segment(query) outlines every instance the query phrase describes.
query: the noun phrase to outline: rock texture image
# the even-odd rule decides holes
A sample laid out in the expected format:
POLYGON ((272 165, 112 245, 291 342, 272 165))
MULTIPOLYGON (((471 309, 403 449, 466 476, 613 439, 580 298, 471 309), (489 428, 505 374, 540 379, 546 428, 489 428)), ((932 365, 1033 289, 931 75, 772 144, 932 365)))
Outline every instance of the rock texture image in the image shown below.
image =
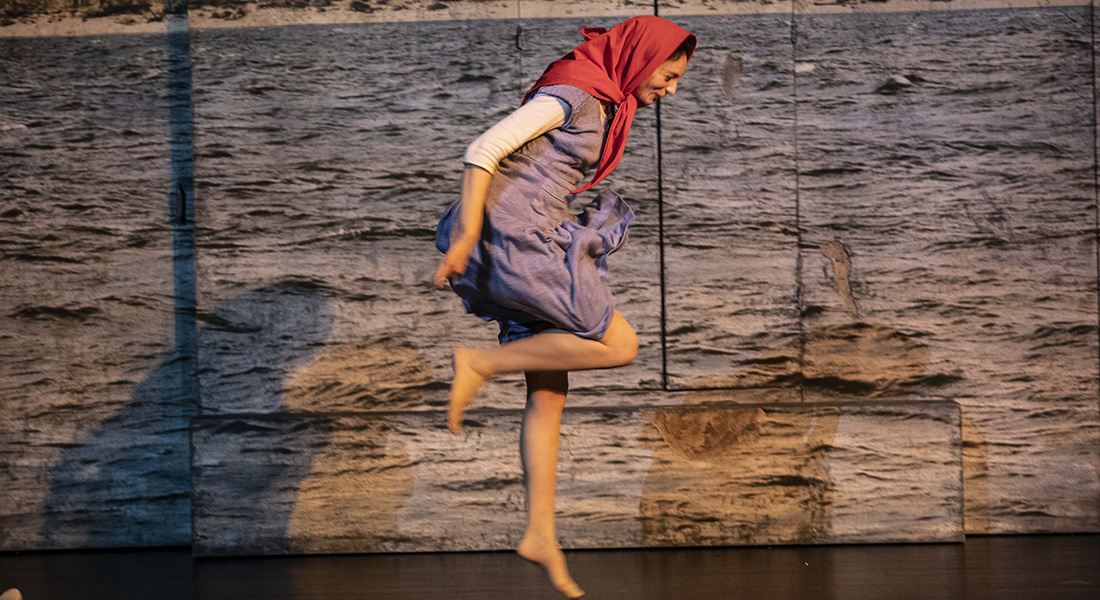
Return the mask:
POLYGON ((790 11, 768 15, 684 16, 679 21, 710 43, 691 62, 703 85, 685 85, 662 114, 664 194, 670 216, 665 240, 669 383, 676 388, 800 385, 800 399, 816 402, 863 398, 955 397, 963 407, 967 449, 968 533, 1096 529, 1098 476, 1095 199, 1093 177, 1091 10, 1089 6, 883 13, 861 4, 840 15, 813 4, 795 3, 790 11), (700 132, 713 115, 726 134, 709 137, 700 132))
MULTIPOLYGON (((895 14, 796 15, 798 61, 817 68, 795 75, 799 126, 800 212, 803 249, 842 243, 850 258, 847 280, 859 312, 854 315, 837 288, 844 262, 805 252, 802 271, 804 330, 809 333, 861 320, 896 329, 898 337, 927 347, 926 372, 905 387, 919 394, 957 398, 976 437, 964 442, 976 452, 965 461, 967 481, 977 482, 967 500, 970 533, 1094 528, 1098 526, 1096 327, 1096 243, 1094 227, 1093 133, 1088 125, 1094 102, 1081 92, 1091 87, 1092 58, 1089 7, 895 14), (1049 48, 1037 54, 1026 48, 1049 48)), ((833 360, 832 347, 806 343, 805 365, 833 360)))
MULTIPOLYGON (((326 0, 255 2, 0 1, 0 403, 7 425, 0 434, 0 550, 188 545, 205 554, 506 549, 519 540, 524 507, 517 444, 524 378, 510 375, 483 387, 462 438, 443 428, 453 347, 496 345, 496 326, 466 314, 455 294, 428 283, 442 256, 433 246, 437 217, 459 194, 465 145, 512 111, 544 67, 582 41, 578 30, 655 12, 651 0, 326 0)), ((570 547, 954 541, 966 534, 1100 531, 1100 416, 1097 254, 1096 10, 1082 1, 985 0, 854 2, 660 0, 655 9, 697 35, 700 45, 674 95, 638 112, 619 168, 595 190, 575 197, 577 210, 603 186, 618 191, 637 212, 626 246, 608 259, 616 307, 639 333, 639 357, 627 368, 571 373, 559 479, 562 542, 570 547)))

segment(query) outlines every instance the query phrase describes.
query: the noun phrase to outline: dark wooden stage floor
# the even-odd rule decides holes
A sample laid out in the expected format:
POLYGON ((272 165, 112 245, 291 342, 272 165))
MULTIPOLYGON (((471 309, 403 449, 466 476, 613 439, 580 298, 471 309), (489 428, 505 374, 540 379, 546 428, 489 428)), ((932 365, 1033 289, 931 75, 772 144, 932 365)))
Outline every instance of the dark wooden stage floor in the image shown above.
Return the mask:
MULTIPOLYGON (((964 544, 826 546, 580 551, 568 553, 573 574, 592 599, 838 599, 1028 599, 1100 599, 1100 535, 970 537, 964 544)), ((421 599, 555 599, 539 570, 509 553, 424 554, 192 559, 188 548, 150 550, 0 553, 0 590, 18 586, 27 600, 73 600, 278 599, 282 600, 421 599)))

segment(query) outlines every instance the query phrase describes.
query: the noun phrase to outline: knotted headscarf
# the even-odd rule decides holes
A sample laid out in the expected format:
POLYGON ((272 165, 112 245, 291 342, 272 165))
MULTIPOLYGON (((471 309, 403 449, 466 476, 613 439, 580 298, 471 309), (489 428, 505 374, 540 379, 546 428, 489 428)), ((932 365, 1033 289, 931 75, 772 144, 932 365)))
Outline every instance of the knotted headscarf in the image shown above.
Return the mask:
POLYGON ((691 41, 687 56, 689 60, 695 48, 696 36, 671 22, 656 16, 637 16, 614 26, 609 30, 592 26, 579 31, 587 40, 568 54, 552 63, 525 95, 521 104, 525 104, 539 87, 555 84, 568 84, 583 90, 595 97, 618 105, 596 172, 591 181, 572 193, 578 193, 591 188, 614 170, 620 161, 638 104, 632 92, 643 82, 687 39, 691 41))

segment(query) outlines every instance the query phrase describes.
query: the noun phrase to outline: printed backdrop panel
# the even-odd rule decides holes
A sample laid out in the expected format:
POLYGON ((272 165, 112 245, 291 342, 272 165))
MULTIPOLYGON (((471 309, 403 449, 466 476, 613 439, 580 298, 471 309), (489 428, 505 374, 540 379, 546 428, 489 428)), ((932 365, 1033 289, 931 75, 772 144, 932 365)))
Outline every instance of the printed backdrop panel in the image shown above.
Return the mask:
POLYGON ((795 119, 790 14, 770 14, 673 17, 699 38, 699 47, 674 95, 662 100, 662 156, 665 215, 665 279, 668 382, 673 388, 796 386, 800 355, 797 304, 797 220, 794 166, 795 119))
POLYGON ((797 16, 796 58, 806 391, 815 398, 949 396, 961 402, 966 434, 967 532, 1082 531, 1098 528, 1098 500, 1097 315, 1092 56, 1089 6, 1044 8, 892 13, 813 14, 811 10, 797 16))
MULTIPOLYGON (((926 541, 959 541, 962 535, 959 412, 954 402, 920 402, 834 406, 815 404, 746 405, 724 402, 661 408, 578 408, 564 417, 557 497, 559 532, 563 548, 585 548, 926 541)), ((513 548, 521 539, 525 523, 522 475, 515 453, 522 410, 472 410, 466 435, 459 437, 424 425, 429 412, 318 415, 279 414, 200 417, 194 420, 195 550, 199 555, 500 550, 513 548), (300 462, 303 453, 313 455, 312 462, 300 462)))
POLYGON ((186 417, 195 410, 185 379, 194 357, 178 353, 174 320, 177 280, 173 258, 175 250, 186 264, 185 231, 174 230, 170 118, 177 117, 169 104, 171 49, 164 34, 102 37, 1 39, 0 48, 0 208, 0 397, 6 424, 0 438, 0 550, 178 544, 189 541, 186 417))

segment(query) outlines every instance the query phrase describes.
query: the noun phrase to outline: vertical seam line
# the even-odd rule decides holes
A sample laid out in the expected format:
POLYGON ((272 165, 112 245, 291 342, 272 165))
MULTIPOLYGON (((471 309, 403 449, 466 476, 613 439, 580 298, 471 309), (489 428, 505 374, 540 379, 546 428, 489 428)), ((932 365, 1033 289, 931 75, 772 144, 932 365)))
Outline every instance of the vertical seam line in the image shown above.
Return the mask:
MULTIPOLYGON (((658 223, 659 284, 660 294, 660 336, 661 358, 661 386, 663 391, 669 391, 670 387, 667 360, 667 320, 665 260, 664 209, 663 191, 661 103, 659 98, 655 106, 656 114, 657 191, 658 223)), ((654 0, 653 6, 654 16, 659 16, 659 0, 654 0)))
POLYGON ((796 70, 797 56, 797 21, 796 4, 792 2, 790 29, 791 57, 793 124, 794 193, 795 207, 796 256, 795 273, 795 306, 797 313, 798 337, 798 372, 797 376, 799 401, 805 402, 804 386, 805 374, 805 351, 806 339, 803 318, 803 276, 802 231, 800 208, 800 166, 798 116, 798 82, 796 70))

